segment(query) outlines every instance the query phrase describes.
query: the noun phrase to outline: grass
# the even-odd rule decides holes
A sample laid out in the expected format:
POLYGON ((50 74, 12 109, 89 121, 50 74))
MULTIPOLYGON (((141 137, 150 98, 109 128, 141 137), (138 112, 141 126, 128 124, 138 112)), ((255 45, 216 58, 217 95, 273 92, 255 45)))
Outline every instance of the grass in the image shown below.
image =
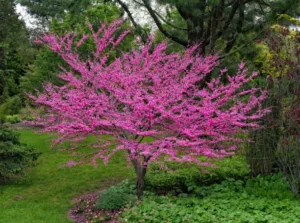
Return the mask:
POLYGON ((71 222, 67 215, 68 209, 72 207, 72 198, 93 191, 115 184, 126 178, 133 176, 133 170, 126 168, 127 164, 122 153, 116 154, 105 167, 100 161, 99 165, 96 169, 92 164, 80 165, 70 168, 60 168, 74 157, 67 151, 59 151, 50 148, 51 138, 49 134, 37 134, 30 130, 20 130, 21 137, 21 141, 36 148, 36 150, 42 153, 38 161, 37 166, 29 169, 24 177, 15 182, 5 185, 0 186, 0 223, 64 223, 71 222))
MULTIPOLYGON (((155 196, 144 199, 142 203, 126 211, 123 216, 130 222, 140 222, 142 216, 143 220, 147 222, 184 222, 180 219, 190 219, 185 222, 297 222, 300 217, 299 199, 294 199, 282 176, 277 175, 265 177, 259 177, 252 179, 247 179, 248 170, 244 156, 236 156, 222 160, 216 168, 205 174, 189 165, 174 163, 169 163, 170 172, 158 171, 155 165, 149 171, 147 177, 149 185, 153 188, 161 188, 173 189, 180 186, 185 188, 190 194, 189 198, 185 193, 177 197, 170 196, 175 191, 171 191, 167 196, 155 196)), ((0 223, 67 223, 72 221, 68 217, 68 211, 74 204, 72 199, 81 195, 114 185, 125 179, 134 177, 133 168, 128 169, 122 152, 117 153, 106 166, 100 161, 97 169, 91 164, 79 165, 71 168, 61 167, 74 158, 70 152, 50 148, 51 138, 50 134, 37 134, 30 130, 21 130, 21 141, 35 148, 42 153, 36 166, 27 170, 26 175, 20 178, 15 182, 0 186, 0 223)), ((93 139, 91 138, 81 145, 79 152, 88 152, 93 150, 87 144, 93 139)))

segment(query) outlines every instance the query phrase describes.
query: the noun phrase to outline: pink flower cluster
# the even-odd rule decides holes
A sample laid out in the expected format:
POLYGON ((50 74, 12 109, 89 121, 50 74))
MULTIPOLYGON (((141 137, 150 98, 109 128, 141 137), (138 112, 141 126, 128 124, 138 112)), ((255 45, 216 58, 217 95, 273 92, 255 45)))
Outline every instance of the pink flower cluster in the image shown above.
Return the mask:
POLYGON ((102 25, 96 33, 90 25, 91 35, 84 35, 81 40, 75 42, 76 36, 69 34, 63 37, 52 35, 45 36, 39 41, 58 54, 68 65, 70 70, 65 70, 58 76, 67 82, 63 87, 54 86, 49 83, 45 85, 44 92, 30 98, 46 112, 34 123, 44 126, 44 131, 60 133, 60 137, 54 142, 58 143, 66 139, 79 140, 90 134, 97 135, 109 135, 113 137, 117 146, 113 149, 100 144, 96 146, 99 150, 92 160, 96 164, 96 159, 101 158, 106 162, 116 151, 125 150, 129 160, 138 160, 146 167, 150 161, 161 160, 159 157, 180 162, 193 162, 203 165, 207 164, 199 161, 199 156, 221 158, 234 153, 235 145, 239 140, 235 135, 239 132, 251 128, 259 128, 258 121, 268 110, 262 108, 261 103, 266 98, 266 92, 253 88, 241 91, 257 74, 247 75, 247 70, 242 62, 236 75, 229 76, 226 85, 219 80, 226 74, 227 70, 222 70, 218 76, 207 83, 205 89, 198 84, 218 65, 218 56, 203 57, 197 53, 197 46, 189 47, 183 54, 177 53, 166 53, 167 43, 162 43, 156 46, 150 41, 143 46, 128 53, 124 53, 112 61, 108 62, 116 48, 129 31, 126 31, 117 37, 116 32, 123 21, 118 20, 110 25, 102 25), (95 44, 95 50, 87 60, 82 59, 77 49, 87 40, 93 40, 95 44))

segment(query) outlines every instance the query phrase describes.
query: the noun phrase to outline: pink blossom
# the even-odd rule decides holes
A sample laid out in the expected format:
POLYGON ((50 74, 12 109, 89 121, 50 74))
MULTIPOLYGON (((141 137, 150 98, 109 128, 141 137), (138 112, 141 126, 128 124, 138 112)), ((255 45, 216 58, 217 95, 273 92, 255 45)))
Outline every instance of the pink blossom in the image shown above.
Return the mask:
MULTIPOLYGON (((60 143, 67 140, 79 141, 91 134, 96 136, 109 135, 115 140, 116 148, 112 149, 109 144, 95 143, 95 149, 100 149, 92 159, 93 164, 97 166, 97 158, 101 159, 106 163, 113 154, 121 150, 126 151, 127 160, 132 161, 137 160, 146 167, 150 161, 159 161, 163 157, 168 160, 174 160, 178 162, 192 162, 205 166, 209 164, 199 161, 198 157, 203 156, 221 158, 232 154, 239 139, 234 136, 238 133, 246 129, 259 127, 259 119, 267 113, 269 109, 263 109, 261 105, 266 96, 266 92, 254 88, 242 91, 241 88, 255 77, 256 72, 248 77, 244 62, 240 64, 237 74, 228 76, 228 83, 224 84, 220 81, 222 76, 226 75, 227 69, 221 69, 220 76, 208 82, 206 88, 201 88, 195 84, 203 80, 218 64, 218 57, 213 55, 205 57, 197 54, 197 45, 187 49, 183 54, 166 52, 167 44, 163 43, 153 47, 152 40, 139 48, 123 54, 107 64, 107 60, 128 32, 124 32, 119 36, 115 35, 122 21, 118 20, 110 25, 103 24, 96 33, 89 24, 91 34, 83 36, 76 46, 74 39, 75 35, 68 35, 61 37, 51 34, 43 37, 39 42, 43 42, 47 47, 59 55, 69 66, 69 70, 62 70, 60 77, 67 82, 65 86, 61 87, 46 84, 43 92, 36 97, 29 96, 44 112, 34 124, 42 125, 46 132, 58 132, 61 136, 53 142, 60 143), (95 50, 87 61, 81 58, 76 49, 85 42, 88 38, 93 40, 96 46, 95 50), (75 50, 71 46, 75 45, 75 50)), ((76 162, 70 161, 67 166, 76 166, 76 162)))

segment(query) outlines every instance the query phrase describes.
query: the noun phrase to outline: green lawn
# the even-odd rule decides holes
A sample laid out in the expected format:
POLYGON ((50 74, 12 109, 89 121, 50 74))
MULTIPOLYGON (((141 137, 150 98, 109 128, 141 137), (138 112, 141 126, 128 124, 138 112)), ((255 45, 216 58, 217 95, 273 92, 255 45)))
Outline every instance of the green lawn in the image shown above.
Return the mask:
POLYGON ((109 164, 105 166, 100 162, 97 168, 90 164, 86 165, 81 165, 70 168, 61 168, 60 166, 66 164, 68 160, 73 158, 69 152, 63 151, 59 151, 50 148, 51 139, 48 134, 37 134, 30 130, 21 130, 21 141, 33 146, 38 151, 42 153, 39 159, 36 167, 29 169, 24 177, 16 182, 4 186, 0 186, 0 223, 7 223, 61 223, 70 222, 67 215, 68 210, 72 205, 72 198, 82 194, 97 190, 102 188, 107 187, 133 175, 133 170, 126 168, 126 163, 122 153, 116 154, 111 160, 109 164))

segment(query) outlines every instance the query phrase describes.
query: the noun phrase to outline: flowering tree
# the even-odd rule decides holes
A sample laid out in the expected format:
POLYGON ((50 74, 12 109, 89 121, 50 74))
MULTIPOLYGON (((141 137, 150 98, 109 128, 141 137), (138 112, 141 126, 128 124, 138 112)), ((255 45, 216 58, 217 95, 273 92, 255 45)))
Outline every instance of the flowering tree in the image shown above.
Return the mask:
POLYGON ((128 30, 117 37, 116 32, 122 21, 116 21, 109 25, 103 24, 96 33, 90 25, 91 35, 85 35, 76 43, 76 35, 67 35, 63 37, 52 35, 46 35, 39 41, 58 54, 69 66, 70 70, 65 70, 58 76, 67 82, 62 88, 47 83, 44 88, 44 93, 40 93, 36 96, 30 96, 45 112, 35 123, 43 126, 45 131, 59 133, 60 137, 54 143, 66 140, 79 141, 89 134, 98 135, 111 135, 117 143, 115 149, 110 149, 99 143, 97 151, 91 160, 96 166, 98 157, 106 162, 116 152, 122 150, 126 151, 128 160, 133 164, 137 177, 137 184, 138 198, 142 195, 145 176, 148 164, 152 161, 171 160, 179 162, 192 162, 202 165, 210 165, 199 160, 199 156, 218 158, 233 154, 235 149, 232 142, 238 142, 234 134, 249 127, 254 128, 259 127, 257 121, 268 111, 261 108, 261 103, 264 99, 266 93, 255 88, 244 90, 240 89, 256 75, 254 72, 249 78, 246 74, 247 69, 241 63, 238 73, 233 77, 228 77, 228 84, 222 84, 220 78, 227 72, 223 69, 217 78, 207 83, 207 88, 201 89, 197 85, 218 63, 218 58, 214 56, 203 57, 197 54, 197 46, 189 48, 182 55, 178 53, 167 54, 165 42, 155 46, 149 41, 146 45, 140 46, 128 53, 123 52, 122 56, 111 60, 114 51, 118 49, 118 45, 127 34, 128 30), (82 59, 77 50, 87 39, 95 41, 95 50, 87 60, 82 59), (153 140, 144 140, 146 136, 153 140))

